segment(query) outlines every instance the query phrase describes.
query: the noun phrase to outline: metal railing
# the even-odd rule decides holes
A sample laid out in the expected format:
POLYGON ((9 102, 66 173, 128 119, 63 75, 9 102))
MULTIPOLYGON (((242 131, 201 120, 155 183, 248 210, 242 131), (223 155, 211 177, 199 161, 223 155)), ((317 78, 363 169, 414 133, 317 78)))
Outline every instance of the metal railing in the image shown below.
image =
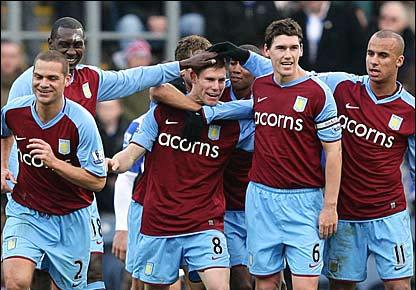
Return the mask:
MULTIPOLYGON (((173 59, 176 45, 179 39, 179 29, 180 1, 164 1, 167 20, 167 33, 152 33, 148 32, 136 33, 119 33, 111 31, 101 31, 101 17, 102 1, 83 1, 86 16, 85 31, 88 39, 86 53, 86 63, 99 66, 102 62, 102 41, 107 40, 116 40, 140 38, 148 40, 165 40, 165 59, 173 59)), ((19 1, 1 1, 7 4, 7 30, 1 30, 1 39, 9 39, 17 42, 21 42, 25 40, 39 40, 46 41, 50 34, 49 32, 23 30, 22 25, 22 17, 24 17, 22 12, 23 2, 19 1)), ((65 1, 61 1, 63 6, 65 1)))

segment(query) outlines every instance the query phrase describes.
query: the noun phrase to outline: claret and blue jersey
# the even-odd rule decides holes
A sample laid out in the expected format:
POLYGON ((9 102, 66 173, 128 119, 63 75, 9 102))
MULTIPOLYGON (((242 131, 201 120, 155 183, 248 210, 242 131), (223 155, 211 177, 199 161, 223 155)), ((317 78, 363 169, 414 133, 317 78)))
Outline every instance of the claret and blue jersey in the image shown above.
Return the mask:
POLYGON ((33 94, 16 100, 7 104, 1 111, 2 119, 1 134, 3 138, 14 134, 17 143, 20 172, 12 196, 17 202, 27 207, 44 213, 62 215, 90 205, 93 199, 93 193, 70 182, 60 176, 44 165, 42 161, 34 158, 30 154, 30 150, 26 148, 32 138, 42 139, 50 145, 56 157, 69 163, 74 166, 83 168, 93 175, 106 177, 106 168, 104 162, 104 154, 100 136, 93 117, 82 107, 71 100, 65 99, 64 105, 60 113, 52 120, 44 124, 39 118, 35 109, 36 98, 33 94))

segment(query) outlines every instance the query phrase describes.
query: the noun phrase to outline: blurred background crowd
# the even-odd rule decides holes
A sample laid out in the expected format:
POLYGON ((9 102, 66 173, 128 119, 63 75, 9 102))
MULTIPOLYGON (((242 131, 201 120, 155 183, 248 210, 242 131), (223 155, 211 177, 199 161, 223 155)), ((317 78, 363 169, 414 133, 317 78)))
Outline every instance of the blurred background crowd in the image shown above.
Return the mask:
MULTIPOLYGON (((254 44, 262 49, 264 32, 268 24, 279 18, 292 17, 302 26, 304 34, 304 55, 300 62, 303 68, 319 72, 332 71, 344 71, 357 74, 365 74, 365 58, 366 44, 371 34, 380 29, 390 29, 402 35, 405 41, 405 65, 399 70, 399 80, 411 94, 415 95, 415 1, 186 1, 38 1, 1 1, 1 107, 7 102, 8 92, 12 83, 33 61, 34 56, 41 50, 47 50, 47 40, 51 26, 56 19, 66 16, 74 17, 84 24, 87 34, 87 55, 82 63, 96 65, 104 69, 118 69, 155 64, 173 59, 174 49, 179 38, 193 34, 203 35, 213 43, 229 40, 236 44, 254 44)), ((122 148, 123 135, 131 120, 148 110, 147 90, 139 93, 142 97, 129 97, 125 99, 99 103, 96 117, 107 157, 112 156, 122 148)), ((104 274, 108 289, 119 289, 122 266, 111 253, 111 246, 114 230, 114 212, 113 201, 115 176, 109 176, 105 189, 97 195, 98 207, 102 218, 106 249, 104 274)), ((414 187, 404 164, 403 177, 411 211, 414 218, 414 187)), ((370 266, 368 280, 360 284, 360 289, 384 289, 375 282, 378 278, 374 268, 370 266)), ((2 224, 3 219, 5 196, 2 196, 2 224)))

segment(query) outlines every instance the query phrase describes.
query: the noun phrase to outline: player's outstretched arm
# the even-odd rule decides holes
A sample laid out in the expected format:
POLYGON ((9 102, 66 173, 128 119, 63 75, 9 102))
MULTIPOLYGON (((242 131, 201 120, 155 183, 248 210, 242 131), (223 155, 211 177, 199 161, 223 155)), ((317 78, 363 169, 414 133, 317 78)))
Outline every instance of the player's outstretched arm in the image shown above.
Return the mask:
POLYGON ((11 149, 14 140, 12 135, 4 138, 1 138, 1 191, 2 195, 3 193, 12 192, 12 190, 7 183, 6 180, 9 180, 15 184, 17 183, 12 173, 9 171, 8 166, 8 162, 11 149))
POLYGON ((170 106, 180 109, 190 111, 197 111, 201 109, 201 106, 189 97, 186 96, 180 91, 171 84, 162 84, 161 86, 150 88, 150 97, 160 103, 164 103, 170 106))
POLYGON ((136 160, 143 156, 147 152, 144 148, 135 143, 130 143, 125 149, 115 154, 113 158, 107 160, 108 168, 108 172, 121 173, 125 172, 132 167, 136 160))
POLYGON ((103 177, 94 175, 88 171, 80 167, 76 167, 64 161, 57 158, 54 154, 49 144, 41 139, 34 138, 29 140, 30 144, 26 148, 31 149, 30 154, 35 158, 41 160, 44 164, 46 166, 62 177, 74 184, 89 190, 97 192, 101 191, 104 187, 106 182, 106 178, 104 175, 103 177))
POLYGON ((325 152, 326 157, 325 184, 324 204, 319 217, 319 232, 321 238, 326 239, 336 232, 338 219, 337 210, 337 203, 341 177, 342 154, 341 144, 341 140, 329 143, 325 142, 321 142, 325 152))

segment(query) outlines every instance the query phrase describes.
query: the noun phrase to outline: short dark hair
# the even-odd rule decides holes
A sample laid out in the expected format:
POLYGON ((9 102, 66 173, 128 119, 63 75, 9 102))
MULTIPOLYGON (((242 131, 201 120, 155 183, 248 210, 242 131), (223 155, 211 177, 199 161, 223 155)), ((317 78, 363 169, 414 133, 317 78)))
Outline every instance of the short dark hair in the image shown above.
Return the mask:
POLYGON ((57 32, 60 27, 74 29, 82 29, 83 33, 83 37, 85 38, 84 32, 84 28, 82 24, 77 20, 75 18, 69 17, 63 17, 53 23, 55 24, 53 24, 50 36, 51 39, 55 39, 57 34, 57 32))
POLYGON ((265 42, 266 46, 270 49, 272 42, 274 38, 281 35, 294 36, 298 36, 300 44, 303 40, 303 36, 302 29, 298 23, 292 19, 290 18, 286 18, 284 19, 274 21, 266 28, 265 35, 265 42))
POLYGON ((62 72, 64 76, 67 76, 69 72, 69 65, 67 60, 63 54, 57 51, 51 50, 48 51, 39 53, 36 57, 34 61, 34 68, 36 65, 36 61, 41 60, 47 62, 52 62, 61 63, 62 65, 62 72))
POLYGON ((180 39, 175 50, 175 59, 176 61, 180 61, 189 58, 193 54, 196 52, 200 51, 204 51, 213 45, 209 42, 209 40, 204 37, 197 35, 190 35, 180 39))
POLYGON ((199 76, 202 71, 208 68, 224 68, 226 63, 224 58, 222 57, 215 57, 217 58, 213 58, 217 61, 213 64, 208 64, 202 67, 196 69, 196 68, 191 69, 199 76))

